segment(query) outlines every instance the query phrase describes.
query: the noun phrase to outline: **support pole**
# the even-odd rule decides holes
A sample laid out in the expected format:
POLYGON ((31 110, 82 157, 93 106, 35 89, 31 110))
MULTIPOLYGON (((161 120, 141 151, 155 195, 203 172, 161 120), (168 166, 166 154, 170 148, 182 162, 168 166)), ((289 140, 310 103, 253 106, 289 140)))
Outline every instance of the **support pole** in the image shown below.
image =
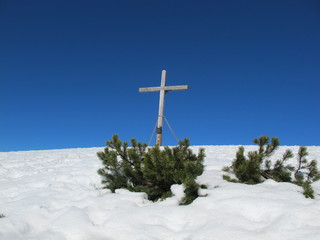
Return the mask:
POLYGON ((162 136, 163 122, 164 104, 165 89, 166 81, 166 71, 164 70, 162 71, 161 82, 161 86, 159 102, 159 109, 157 127, 157 135, 156 144, 160 146, 162 145, 162 136))

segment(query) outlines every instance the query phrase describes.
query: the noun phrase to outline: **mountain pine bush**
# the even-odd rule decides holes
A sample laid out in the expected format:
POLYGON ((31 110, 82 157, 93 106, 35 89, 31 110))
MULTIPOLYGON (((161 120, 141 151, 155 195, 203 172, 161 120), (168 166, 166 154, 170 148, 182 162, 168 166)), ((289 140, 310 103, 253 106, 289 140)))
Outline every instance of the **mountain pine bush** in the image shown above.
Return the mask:
POLYGON ((138 192, 146 192, 149 200, 155 201, 159 199, 163 199, 173 195, 170 189, 173 184, 184 184, 185 188, 185 197, 180 204, 188 204, 198 197, 198 192, 199 186, 195 181, 196 177, 202 174, 204 169, 203 162, 205 156, 204 149, 200 149, 196 156, 189 147, 190 145, 189 138, 179 142, 178 146, 172 148, 168 147, 161 148, 157 145, 153 147, 148 147, 148 145, 138 142, 134 139, 131 139, 131 148, 127 142, 122 142, 117 135, 113 135, 112 140, 106 142, 107 147, 102 152, 98 152, 97 155, 102 162, 103 168, 99 169, 98 173, 102 178, 102 184, 113 192, 117 189, 121 188, 125 188, 131 191, 138 192))
POLYGON ((320 173, 317 167, 317 161, 313 159, 310 163, 306 158, 307 154, 308 155, 307 149, 308 148, 303 146, 299 148, 297 160, 298 164, 294 174, 294 179, 295 177, 294 183, 302 187, 304 190, 303 194, 307 197, 312 198, 314 198, 314 191, 312 188, 311 183, 316 181, 320 179, 320 173))
POLYGON ((304 190, 304 195, 310 198, 314 198, 314 192, 311 186, 311 183, 320 179, 320 173, 317 167, 317 161, 313 159, 310 163, 305 157, 308 155, 307 151, 307 147, 300 147, 297 159, 297 168, 294 167, 286 163, 288 159, 293 158, 293 154, 290 150, 286 150, 282 157, 273 164, 269 157, 278 149, 280 144, 279 139, 274 137, 270 140, 268 136, 261 136, 260 138, 256 138, 252 141, 260 148, 256 151, 248 152, 247 157, 244 154, 244 147, 240 146, 236 156, 230 167, 226 167, 222 170, 235 174, 236 179, 234 179, 228 175, 223 175, 224 179, 231 182, 236 182, 250 184, 255 184, 260 183, 267 179, 272 179, 278 182, 290 182, 301 186, 304 190))

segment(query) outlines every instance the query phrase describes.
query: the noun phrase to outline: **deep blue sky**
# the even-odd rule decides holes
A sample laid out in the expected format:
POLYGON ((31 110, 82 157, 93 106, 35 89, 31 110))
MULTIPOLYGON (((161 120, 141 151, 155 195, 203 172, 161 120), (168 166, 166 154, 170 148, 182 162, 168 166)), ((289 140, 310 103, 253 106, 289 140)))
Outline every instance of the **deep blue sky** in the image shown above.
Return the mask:
MULTIPOLYGON (((169 92, 166 97, 165 115, 179 138, 190 137, 192 145, 226 145, 251 144, 253 138, 263 135, 278 136, 282 145, 320 145, 320 2, 316 0, 277 0, 259 1, 255 0, 185 1, 140 1, 122 0, 86 1, 0 0, 0 151, 30 150, 101 146, 117 132, 121 139, 127 141, 134 137, 143 142, 148 142, 157 118, 159 93, 139 93, 138 88, 160 85, 161 70, 167 69, 167 85, 189 85, 189 91, 169 92)), ((177 142, 165 126, 164 145, 173 145, 177 142)))

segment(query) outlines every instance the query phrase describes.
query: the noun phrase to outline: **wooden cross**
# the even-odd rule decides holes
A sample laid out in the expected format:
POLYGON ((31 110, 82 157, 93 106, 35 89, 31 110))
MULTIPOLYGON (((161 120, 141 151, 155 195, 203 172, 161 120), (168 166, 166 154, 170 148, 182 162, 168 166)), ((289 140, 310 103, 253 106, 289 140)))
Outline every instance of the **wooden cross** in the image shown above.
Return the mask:
POLYGON ((160 147, 162 144, 162 131, 164 112, 164 98, 165 94, 169 91, 184 90, 188 90, 188 85, 170 86, 166 86, 166 72, 164 69, 162 72, 161 83, 161 87, 157 87, 139 88, 139 92, 154 92, 159 91, 160 93, 159 105, 159 109, 156 132, 157 132, 157 138, 156 142, 160 147))

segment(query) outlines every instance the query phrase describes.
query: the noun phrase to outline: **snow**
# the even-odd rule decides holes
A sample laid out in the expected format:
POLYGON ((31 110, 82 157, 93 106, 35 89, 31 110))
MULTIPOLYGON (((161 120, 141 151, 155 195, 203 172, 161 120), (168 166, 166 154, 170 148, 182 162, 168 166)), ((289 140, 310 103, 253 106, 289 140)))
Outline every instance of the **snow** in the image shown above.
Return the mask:
MULTIPOLYGON (((206 149, 205 172, 198 178, 198 182, 208 185, 208 189, 202 189, 200 193, 207 196, 195 200, 191 205, 185 206, 177 205, 183 197, 183 188, 180 184, 172 186, 173 197, 155 203, 148 201, 144 193, 133 193, 121 188, 113 194, 101 187, 99 175, 95 172, 102 166, 95 153, 104 148, 73 149, 0 153, 0 214, 4 214, 5 218, 0 218, 0 240, 7 240, 103 240, 107 239, 128 240, 148 240, 152 239, 181 240, 220 239, 245 240, 258 239, 265 240, 288 239, 320 240, 320 182, 312 184, 316 194, 316 199, 306 199, 302 194, 302 188, 288 183, 279 183, 269 180, 259 185, 249 185, 230 183, 222 179, 222 167, 230 165, 239 146, 202 146, 206 149)), ((320 146, 308 147, 309 160, 315 159, 319 161, 320 146)), ((279 148, 273 159, 280 158, 286 149, 291 149, 296 156, 299 146, 285 146, 279 148)), ((246 151, 257 150, 257 146, 245 146, 246 151)), ((195 145, 192 149, 197 152, 199 147, 195 145)), ((289 161, 295 165, 296 158, 289 161)))

